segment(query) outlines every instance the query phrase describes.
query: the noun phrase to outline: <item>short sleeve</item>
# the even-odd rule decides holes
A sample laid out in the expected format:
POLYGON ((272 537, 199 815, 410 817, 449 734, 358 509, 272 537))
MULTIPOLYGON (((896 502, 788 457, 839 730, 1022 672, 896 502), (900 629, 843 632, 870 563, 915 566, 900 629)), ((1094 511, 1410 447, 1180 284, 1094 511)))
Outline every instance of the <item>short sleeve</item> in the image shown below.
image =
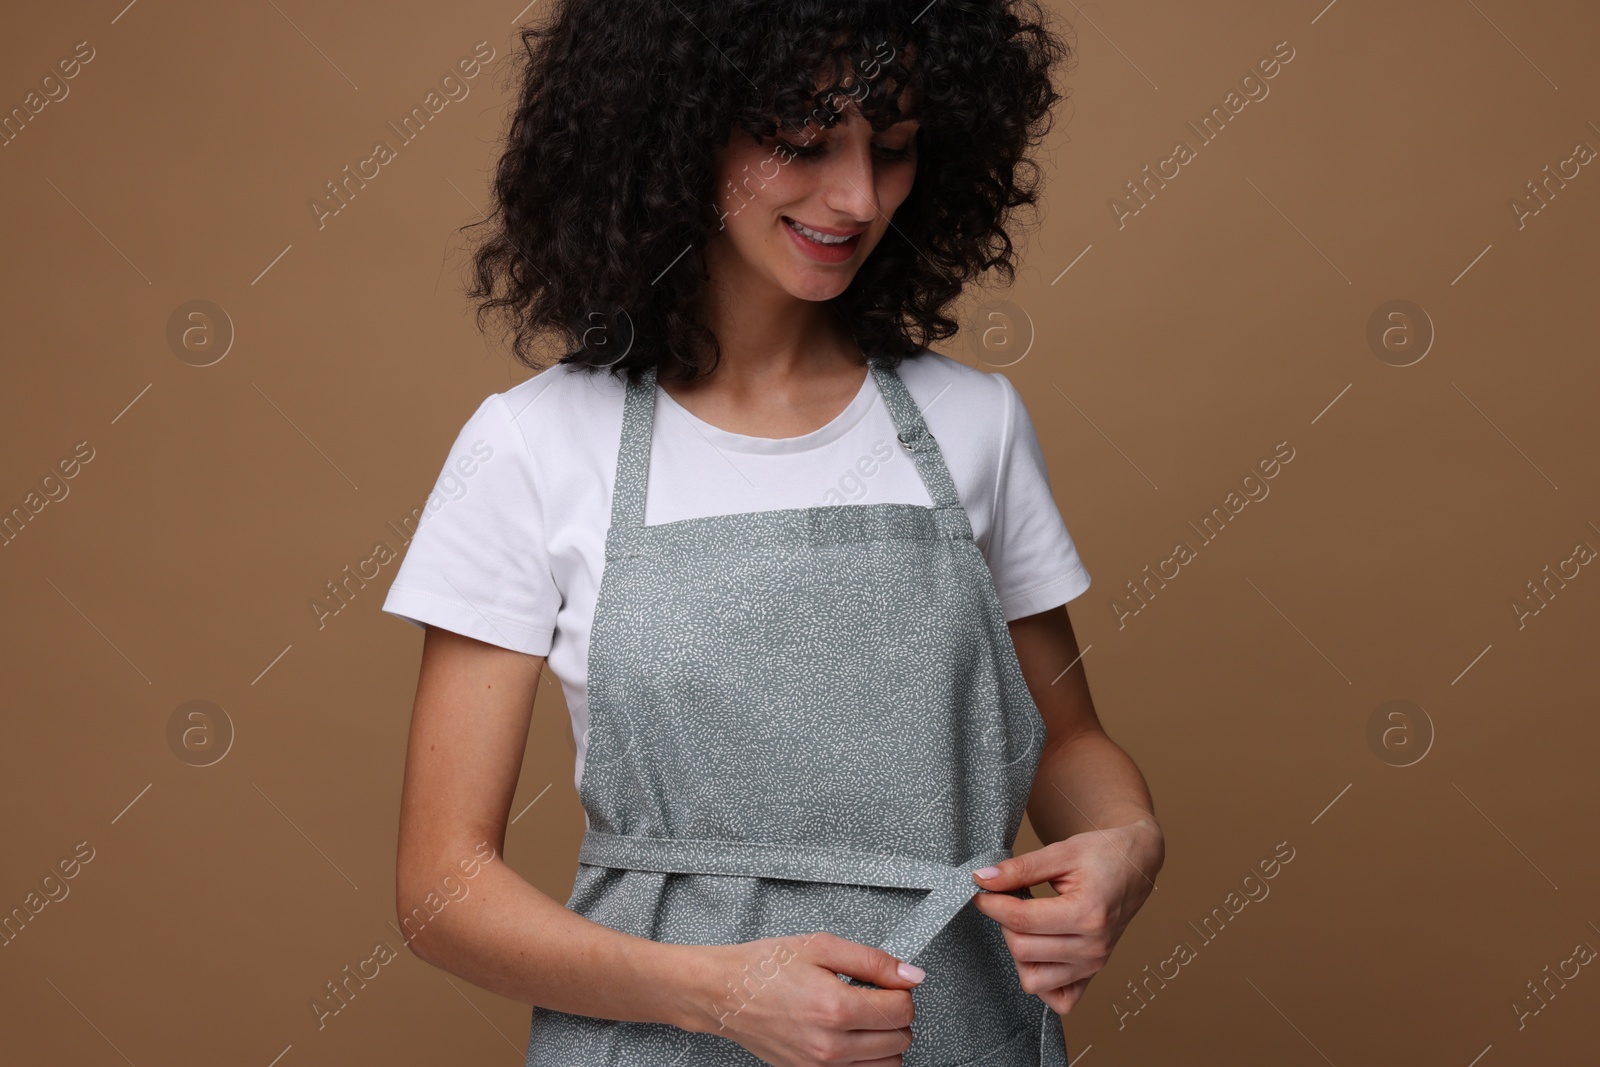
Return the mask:
POLYGON ((495 393, 485 400, 462 428, 437 479, 381 610, 418 626, 428 624, 531 655, 548 655, 561 598, 551 572, 540 503, 529 450, 503 396, 495 393))
POLYGON ((1087 590, 1091 582, 1052 494, 1044 456, 1032 420, 1014 386, 1003 374, 995 373, 1005 395, 1005 417, 991 533, 986 555, 1007 622, 1064 604, 1087 590))

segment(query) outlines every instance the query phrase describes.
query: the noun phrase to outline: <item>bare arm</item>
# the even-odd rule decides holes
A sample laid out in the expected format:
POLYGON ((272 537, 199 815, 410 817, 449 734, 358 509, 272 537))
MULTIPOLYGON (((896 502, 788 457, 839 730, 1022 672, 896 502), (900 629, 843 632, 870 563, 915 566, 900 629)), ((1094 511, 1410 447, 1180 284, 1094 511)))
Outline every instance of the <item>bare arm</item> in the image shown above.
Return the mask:
POLYGON ((706 1007, 692 1003, 682 979, 694 949, 635 937, 580 916, 533 886, 502 862, 505 832, 531 721, 531 712, 544 660, 428 626, 408 747, 401 807, 396 886, 398 915, 413 953, 481 987, 522 1002, 591 1016, 630 1021, 664 1022, 690 1029, 705 1029, 706 1007), (493 858, 467 877, 461 862, 491 854, 493 858), (434 893, 434 915, 424 903, 434 893))
POLYGON ((1048 731, 1028 804, 1029 819, 1043 842, 1042 847, 1001 862, 994 877, 978 878, 980 886, 1001 891, 977 895, 974 905, 1002 925, 1023 987, 1062 1014, 1072 1009, 1154 887, 1154 878, 1164 861, 1164 840, 1144 778, 1130 757, 1104 733, 1094 709, 1066 605, 1012 621, 1009 626, 1023 674, 1048 731), (1017 898, 1007 892, 1047 882, 1056 890, 1056 896, 1017 898))
POLYGON ((1133 760, 1103 730, 1094 707, 1066 604, 1050 610, 1011 621, 1009 627, 1023 673, 1046 725, 1047 736, 1028 806, 1029 821, 1045 845, 1086 831, 1128 827, 1138 846, 1128 857, 1149 879, 1154 877, 1164 860, 1164 845, 1146 782, 1133 760))

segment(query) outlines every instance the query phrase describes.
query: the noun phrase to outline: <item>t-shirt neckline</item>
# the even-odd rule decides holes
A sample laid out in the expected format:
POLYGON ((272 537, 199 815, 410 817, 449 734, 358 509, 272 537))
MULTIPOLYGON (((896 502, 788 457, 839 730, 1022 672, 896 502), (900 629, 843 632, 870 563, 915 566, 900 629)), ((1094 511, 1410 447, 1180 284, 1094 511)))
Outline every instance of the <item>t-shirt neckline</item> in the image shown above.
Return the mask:
POLYGON ((868 366, 866 375, 856 395, 842 411, 826 424, 807 434, 784 438, 770 438, 740 434, 713 425, 699 418, 678 402, 656 382, 655 391, 660 402, 688 423, 699 435, 716 448, 743 453, 764 454, 795 454, 823 447, 849 432, 867 414, 879 396, 873 371, 868 366))

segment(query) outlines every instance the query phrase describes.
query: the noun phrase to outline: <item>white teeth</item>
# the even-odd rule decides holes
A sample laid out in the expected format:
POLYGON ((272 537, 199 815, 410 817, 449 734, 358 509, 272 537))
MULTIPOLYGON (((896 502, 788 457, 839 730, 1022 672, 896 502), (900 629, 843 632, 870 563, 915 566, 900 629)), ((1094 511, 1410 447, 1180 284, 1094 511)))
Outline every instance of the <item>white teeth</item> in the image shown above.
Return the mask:
POLYGON ((854 235, 846 236, 838 236, 825 234, 806 227, 789 218, 788 222, 791 227, 801 234, 818 243, 831 245, 843 243, 851 239, 854 235))

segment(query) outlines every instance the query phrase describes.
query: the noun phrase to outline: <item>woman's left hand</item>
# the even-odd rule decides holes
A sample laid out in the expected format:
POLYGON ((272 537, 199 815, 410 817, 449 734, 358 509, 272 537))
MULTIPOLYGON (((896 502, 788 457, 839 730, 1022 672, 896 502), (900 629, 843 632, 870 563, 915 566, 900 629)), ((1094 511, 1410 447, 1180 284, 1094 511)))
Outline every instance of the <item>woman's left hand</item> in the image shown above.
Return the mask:
POLYGON ((1058 1013, 1068 1013, 1081 997, 1091 977, 1104 966, 1118 940, 1155 885, 1145 872, 1160 870, 1163 853, 1162 831, 1153 820, 1141 819, 1126 825, 1083 832, 998 863, 999 873, 991 878, 975 878, 976 884, 993 892, 975 894, 974 906, 1001 924, 1024 990, 1039 997, 1058 1013), (1055 897, 1014 897, 1007 892, 1028 887, 1048 881, 1057 893, 1055 897))

